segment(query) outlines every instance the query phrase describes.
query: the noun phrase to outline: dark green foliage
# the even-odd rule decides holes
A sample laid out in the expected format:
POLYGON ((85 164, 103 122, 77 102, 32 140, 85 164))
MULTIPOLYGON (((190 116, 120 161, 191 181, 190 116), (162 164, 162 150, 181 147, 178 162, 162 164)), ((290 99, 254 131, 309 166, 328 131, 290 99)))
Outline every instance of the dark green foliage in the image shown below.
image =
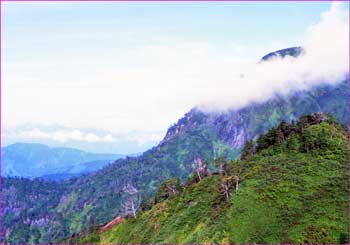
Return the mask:
POLYGON ((339 244, 347 244, 348 240, 348 235, 345 233, 340 233, 339 238, 339 244))
POLYGON ((45 236, 56 238, 68 235, 64 229, 56 230, 51 228, 54 224, 53 219, 59 220, 63 223, 65 222, 60 215, 53 212, 53 210, 58 204, 61 198, 67 191, 67 187, 65 184, 55 182, 39 180, 40 179, 31 180, 20 178, 3 178, 2 181, 2 208, 3 215, 2 226, 4 233, 4 243, 41 243, 45 240, 45 236), (12 226, 12 229, 7 228, 12 226))
POLYGON ((225 176, 229 174, 231 167, 231 161, 227 159, 220 157, 213 160, 213 164, 216 168, 218 174, 225 176))
POLYGON ((166 180, 160 184, 156 193, 155 198, 155 202, 158 203, 163 201, 177 194, 182 191, 182 188, 181 183, 179 178, 171 178, 173 179, 166 180))
POLYGON ((245 145, 241 153, 241 160, 246 160, 250 158, 255 152, 256 151, 255 146, 255 142, 253 140, 249 140, 245 145))
POLYGON ((287 123, 286 121, 282 121, 277 127, 270 130, 264 135, 259 136, 258 140, 257 141, 256 151, 259 152, 271 146, 277 145, 283 143, 291 134, 297 130, 295 125, 294 125, 292 121, 292 124, 287 123))
POLYGON ((295 133, 291 133, 289 137, 289 140, 287 142, 287 147, 288 151, 293 152, 298 152, 300 148, 300 138, 299 134, 295 133))
MULTIPOLYGON (((49 228, 38 229, 39 233, 30 228, 31 226, 25 223, 28 216, 24 214, 31 208, 23 203, 19 204, 23 212, 14 217, 10 212, 5 212, 3 225, 4 229, 9 229, 9 240, 13 243, 25 242, 34 243, 34 238, 41 243, 56 241, 58 237, 67 237, 85 230, 91 225, 98 225, 106 223, 118 215, 124 215, 123 204, 129 195, 122 190, 125 185, 130 184, 137 188, 140 198, 149 202, 143 201, 141 209, 146 209, 156 201, 151 199, 160 183, 172 177, 177 177, 184 182, 192 172, 192 164, 196 156, 201 156, 203 161, 214 159, 213 144, 217 140, 211 130, 205 127, 196 127, 181 134, 181 136, 175 137, 146 152, 141 156, 119 160, 96 173, 69 180, 61 183, 65 191, 57 194, 57 199, 53 202, 44 197, 40 197, 40 201, 31 203, 37 212, 38 219, 45 218, 47 213, 50 212, 49 228), (25 227, 31 239, 27 240, 28 236, 21 236, 15 233, 24 229, 17 229, 16 226, 25 227)), ((35 193, 35 187, 32 192, 14 190, 14 195, 21 195, 24 200, 30 200, 35 193)), ((9 196, 4 195, 4 207, 11 207, 9 196)), ((47 185, 46 188, 52 192, 55 186, 47 185)), ((5 193, 10 186, 5 184, 2 189, 5 193)), ((18 181, 18 185, 25 188, 25 183, 18 181)), ((158 198, 164 199, 167 195, 159 195, 158 198)), ((175 185, 180 190, 179 182, 175 185)), ((33 181, 26 180, 30 185, 33 181)), ((33 221, 31 217, 27 219, 33 221)))
MULTIPOLYGON (((327 125, 331 125, 341 130, 342 128, 330 114, 327 115, 322 113, 315 113, 309 115, 301 116, 296 126, 293 121, 291 124, 283 121, 276 127, 271 129, 264 135, 259 136, 257 142, 256 151, 260 152, 271 147, 280 148, 285 146, 281 144, 288 139, 286 144, 288 149, 291 151, 298 151, 299 147, 303 151, 308 152, 314 150, 322 150, 341 143, 331 142, 334 138, 327 125), (327 134, 330 138, 323 137, 327 134), (316 127, 310 127, 314 125, 316 127)), ((254 151, 254 142, 248 142, 244 149, 254 151)))
POLYGON ((302 143, 301 147, 303 151, 308 152, 318 152, 323 155, 328 155, 331 153, 337 153, 342 145, 343 142, 340 136, 339 138, 339 133, 335 131, 330 128, 328 123, 320 123, 322 124, 310 126, 309 128, 305 129, 301 137, 302 143))

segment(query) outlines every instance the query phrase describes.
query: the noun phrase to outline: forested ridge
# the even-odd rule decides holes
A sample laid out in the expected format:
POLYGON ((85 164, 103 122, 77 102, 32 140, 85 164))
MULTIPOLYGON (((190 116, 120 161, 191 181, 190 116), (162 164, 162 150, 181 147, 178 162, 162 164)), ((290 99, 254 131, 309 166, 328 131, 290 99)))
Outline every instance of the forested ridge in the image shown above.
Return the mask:
MULTIPOLYGON (((261 179, 255 179, 261 184, 264 191, 274 188, 275 180, 294 168, 296 172, 290 172, 285 179, 306 185, 310 177, 303 177, 303 171, 315 171, 318 161, 323 162, 335 161, 340 166, 338 160, 325 158, 321 153, 328 152, 338 156, 331 148, 314 150, 324 146, 322 139, 310 145, 307 141, 324 132, 343 132, 338 124, 329 122, 330 116, 325 120, 299 128, 308 117, 298 120, 299 116, 320 112, 325 116, 331 112, 339 123, 346 123, 348 116, 346 108, 348 86, 347 81, 340 81, 332 85, 320 84, 307 90, 299 90, 283 96, 278 94, 261 102, 253 102, 239 109, 232 109, 222 112, 206 112, 194 107, 169 128, 163 140, 157 145, 140 155, 116 160, 98 171, 58 182, 37 179, 3 178, 2 193, 3 220, 2 225, 4 243, 51 243, 87 232, 92 228, 103 226, 117 217, 132 216, 141 210, 160 205, 159 201, 169 194, 157 194, 158 189, 165 185, 164 181, 175 181, 175 186, 186 184, 194 190, 208 181, 220 181, 210 187, 221 186, 221 173, 224 166, 232 166, 241 155, 241 163, 246 163, 240 172, 254 176, 255 171, 266 175, 267 180, 273 180, 270 187, 261 179), (203 178, 197 183, 192 177, 192 182, 187 180, 195 172, 198 178, 203 178), (293 164, 287 166, 279 165, 279 161, 293 164), (309 168, 305 168, 308 162, 312 163, 309 168), (308 129, 315 125, 315 130, 308 129), (265 169, 272 170, 265 173, 265 169), (276 171, 282 168, 282 172, 276 171)), ((232 194, 232 187, 237 181, 244 192, 244 183, 251 183, 246 179, 228 174, 229 189, 232 194)), ((188 236, 175 235, 170 241, 206 241, 203 234, 199 239, 188 236)), ((183 221, 185 233, 194 228, 193 223, 183 221)), ((116 241, 140 241, 140 237, 124 239, 122 234, 116 241)), ((148 241, 166 241, 160 236, 151 235, 148 241)), ((284 55, 299 55, 298 47, 294 53, 293 48, 286 51, 284 55)), ((235 194, 228 196, 228 190, 219 197, 234 200, 235 194)), ((236 242, 249 240, 229 235, 236 242)), ((331 237, 335 242, 340 235, 338 231, 331 237)), ((213 211, 214 216, 223 217, 220 212, 213 211)), ((209 236, 211 241, 218 241, 223 237, 215 238, 209 236)), ((215 229, 200 223, 199 230, 203 227, 215 229)), ((229 205, 227 201, 216 205, 229 205)), ((321 188, 332 188, 332 184, 321 188)), ((196 201, 185 204, 195 205, 196 201)), ((319 186, 309 186, 318 190, 319 186)), ((265 195, 278 195, 278 191, 272 194, 265 195)), ((127 220, 120 227, 131 221, 127 220)), ((170 223, 177 223, 169 218, 170 223)), ((99 239, 104 242, 102 235, 99 239)))
POLYGON ((267 243, 346 243, 347 232, 347 180, 346 133, 345 126, 339 125, 332 116, 319 113, 301 117, 297 122, 282 122, 254 141, 249 141, 243 150, 240 160, 226 160, 222 158, 215 159, 212 163, 217 168, 212 172, 206 170, 203 162, 194 165, 194 173, 184 184, 176 177, 162 183, 154 196, 142 204, 142 209, 135 216, 129 215, 121 222, 106 230, 96 227, 64 241, 71 243, 267 243))

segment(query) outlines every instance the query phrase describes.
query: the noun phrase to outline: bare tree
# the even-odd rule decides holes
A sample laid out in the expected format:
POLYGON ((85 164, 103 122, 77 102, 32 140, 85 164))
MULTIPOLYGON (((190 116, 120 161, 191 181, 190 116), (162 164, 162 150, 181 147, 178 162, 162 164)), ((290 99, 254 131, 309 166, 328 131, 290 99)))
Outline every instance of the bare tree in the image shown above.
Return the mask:
POLYGON ((241 173, 243 167, 242 162, 237 162, 237 163, 233 165, 232 173, 233 179, 235 183, 235 190, 237 194, 239 190, 240 179, 241 173))
POLYGON ((230 200, 232 185, 232 176, 227 176, 222 178, 221 182, 222 196, 223 194, 228 202, 230 200))
POLYGON ((128 199, 123 203, 124 211, 125 215, 129 215, 129 214, 133 215, 134 218, 136 218, 136 201, 135 197, 131 196, 133 197, 126 198, 128 199))
POLYGON ((126 184, 123 189, 124 191, 128 196, 123 204, 124 212, 125 215, 129 215, 131 214, 135 219, 136 217, 136 212, 138 207, 140 203, 140 198, 138 194, 138 190, 133 185, 129 184, 126 184))
POLYGON ((171 184, 167 186, 168 190, 172 192, 174 194, 178 193, 177 192, 176 186, 173 184, 171 184))
POLYGON ((138 192, 137 188, 130 184, 126 184, 123 189, 125 193, 132 195, 136 194, 138 192))
POLYGON ((175 195, 182 190, 181 182, 179 178, 172 178, 162 182, 159 186, 155 196, 155 199, 157 203, 167 199, 175 195))
POLYGON ((194 164, 192 164, 192 167, 196 173, 200 181, 202 178, 202 176, 204 176, 208 174, 208 172, 206 164, 198 157, 194 159, 194 164))
POLYGON ((234 176, 235 183, 235 187, 236 193, 238 193, 239 187, 239 176, 237 175, 234 176))
POLYGON ((228 175, 229 167, 230 167, 229 164, 228 160, 225 159, 221 157, 219 158, 218 158, 213 161, 213 165, 217 168, 217 170, 220 175, 224 176, 228 175))

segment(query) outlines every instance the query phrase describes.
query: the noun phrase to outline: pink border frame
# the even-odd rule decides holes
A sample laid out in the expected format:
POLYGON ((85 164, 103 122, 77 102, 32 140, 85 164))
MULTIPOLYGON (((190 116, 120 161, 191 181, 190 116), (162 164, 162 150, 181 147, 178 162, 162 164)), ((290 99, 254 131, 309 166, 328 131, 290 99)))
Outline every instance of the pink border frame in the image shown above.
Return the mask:
MULTIPOLYGON (((48 2, 52 1, 59 2, 119 2, 165 2, 163 3, 172 2, 350 2, 350 0, 0 0, 0 149, 2 145, 2 139, 1 102, 2 88, 1 83, 2 65, 1 67, 2 57, 2 40, 1 36, 2 32, 2 2, 48 2)), ((347 82, 348 80, 348 91, 347 110, 348 114, 347 131, 347 157, 348 165, 347 163, 348 171, 348 215, 347 219, 348 223, 348 244, 350 244, 350 50, 349 52, 349 58, 348 63, 349 61, 348 69, 349 67, 347 82)), ((2 157, 2 151, 0 150, 0 245, 3 244, 1 240, 3 232, 2 223, 2 157)), ((203 245, 201 244, 182 244, 185 245, 203 245)), ((349 34, 350 32, 350 17, 349 19, 349 34)), ((140 245, 138 244, 128 244, 131 245, 140 245)), ((295 245, 293 244, 283 244, 286 245, 295 245)), ((43 245, 41 244, 32 244, 35 245, 43 245)), ((60 244, 51 244, 54 245, 62 245, 60 244)), ((85 244, 88 245, 96 245, 94 244, 85 244)), ((241 244, 244 245, 249 245, 247 244, 241 244)))

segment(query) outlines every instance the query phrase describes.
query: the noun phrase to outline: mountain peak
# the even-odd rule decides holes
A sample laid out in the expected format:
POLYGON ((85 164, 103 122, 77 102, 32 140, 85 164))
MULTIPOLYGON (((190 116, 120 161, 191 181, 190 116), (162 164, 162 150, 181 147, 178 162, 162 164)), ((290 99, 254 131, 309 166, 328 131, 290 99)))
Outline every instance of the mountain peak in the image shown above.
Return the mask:
POLYGON ((301 47, 292 47, 288 48, 279 50, 269 53, 261 58, 261 62, 273 60, 271 59, 278 57, 284 58, 287 56, 298 57, 304 53, 306 51, 301 47))

